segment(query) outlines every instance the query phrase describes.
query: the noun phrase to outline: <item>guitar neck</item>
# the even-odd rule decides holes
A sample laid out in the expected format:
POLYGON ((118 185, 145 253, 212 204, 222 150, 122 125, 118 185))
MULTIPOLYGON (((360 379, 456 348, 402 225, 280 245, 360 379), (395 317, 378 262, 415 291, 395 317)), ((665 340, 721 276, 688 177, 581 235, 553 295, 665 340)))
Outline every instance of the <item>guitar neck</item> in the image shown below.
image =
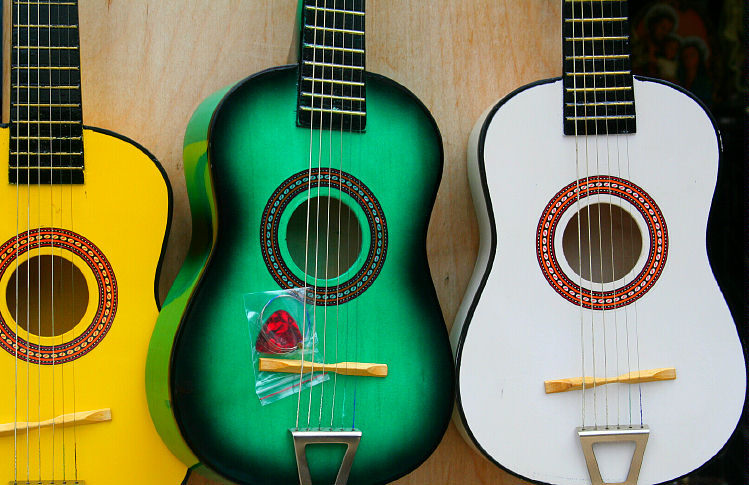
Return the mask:
POLYGON ((600 135, 634 133, 636 129, 635 106, 631 71, 628 8, 626 0, 563 0, 563 41, 564 133, 568 135, 600 135))
POLYGON ((342 129, 348 131, 364 131, 366 122, 365 65, 365 9, 364 0, 302 0, 301 45, 300 51, 297 114, 297 122, 299 126, 327 129, 342 129))
POLYGON ((58 184, 83 183, 83 155, 78 18, 78 0, 51 0, 43 2, 27 2, 12 0, 11 100, 10 121, 9 179, 11 183, 51 183, 58 184))

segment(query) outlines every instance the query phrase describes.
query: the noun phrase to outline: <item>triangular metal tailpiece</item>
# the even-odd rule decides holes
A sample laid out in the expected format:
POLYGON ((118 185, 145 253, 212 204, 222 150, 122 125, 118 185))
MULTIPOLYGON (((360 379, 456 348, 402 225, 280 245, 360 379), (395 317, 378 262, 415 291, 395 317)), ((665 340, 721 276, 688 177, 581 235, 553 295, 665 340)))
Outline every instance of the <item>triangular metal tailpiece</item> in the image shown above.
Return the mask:
POLYGON ((577 429, 592 485, 637 485, 639 475, 650 431, 647 426, 614 426, 602 427, 597 427, 577 428, 577 429), (635 442, 635 448, 627 477, 624 482, 611 483, 603 481, 593 448, 594 444, 605 442, 635 442))
POLYGON ((310 444, 345 444, 347 447, 335 481, 334 485, 346 485, 354 459, 362 434, 360 430, 335 430, 326 428, 314 430, 303 430, 289 429, 293 437, 300 485, 312 485, 312 482, 305 450, 306 446, 310 444))

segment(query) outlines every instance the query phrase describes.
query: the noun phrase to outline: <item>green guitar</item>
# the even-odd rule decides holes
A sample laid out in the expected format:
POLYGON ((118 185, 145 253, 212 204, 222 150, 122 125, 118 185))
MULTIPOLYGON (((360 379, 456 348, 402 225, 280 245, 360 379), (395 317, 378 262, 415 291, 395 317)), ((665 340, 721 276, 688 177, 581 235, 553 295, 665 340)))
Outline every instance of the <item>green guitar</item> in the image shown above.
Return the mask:
POLYGON ((199 473, 248 484, 370 484, 390 482, 416 468, 437 447, 452 411, 454 374, 448 338, 430 276, 425 247, 427 224, 442 171, 441 139, 436 124, 424 106, 402 85, 364 70, 364 0, 304 0, 300 2, 301 42, 300 63, 260 72, 206 99, 192 117, 185 138, 185 171, 193 221, 193 237, 188 256, 164 304, 150 345, 148 390, 150 413, 164 441, 179 458, 199 473), (273 365, 289 365, 318 385, 291 389, 291 395, 264 406, 255 390, 254 339, 250 335, 243 300, 245 294, 308 287, 309 314, 296 324, 307 335, 299 346, 316 338, 318 357, 304 361, 270 358, 273 365), (369 364, 383 372, 346 372, 369 364))

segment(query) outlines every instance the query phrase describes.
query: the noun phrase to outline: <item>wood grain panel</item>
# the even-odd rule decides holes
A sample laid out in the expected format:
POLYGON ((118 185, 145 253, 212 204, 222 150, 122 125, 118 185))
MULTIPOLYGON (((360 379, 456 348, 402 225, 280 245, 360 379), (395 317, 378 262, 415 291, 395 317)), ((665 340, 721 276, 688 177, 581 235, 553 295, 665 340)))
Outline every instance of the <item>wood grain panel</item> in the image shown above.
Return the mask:
MULTIPOLYGON (((171 181, 174 193, 174 213, 165 264, 161 278, 162 298, 174 278, 185 255, 191 232, 181 156, 182 136, 190 114, 201 100, 216 90, 264 68, 287 63, 293 50, 296 0, 80 0, 80 23, 85 123, 117 131, 141 143, 161 161, 171 181)), ((442 132, 445 154, 444 175, 429 229, 428 250, 433 276, 446 321, 451 324, 474 266, 478 243, 478 232, 466 176, 466 146, 469 132, 481 112, 515 88, 534 80, 561 75, 560 9, 559 0, 436 0, 369 0, 367 24, 368 69, 386 75, 411 89, 430 108, 442 132)), ((404 485, 449 484, 519 484, 473 451, 451 425, 436 453, 422 467, 397 482, 404 485)), ((194 478, 191 485, 210 483, 194 478)))

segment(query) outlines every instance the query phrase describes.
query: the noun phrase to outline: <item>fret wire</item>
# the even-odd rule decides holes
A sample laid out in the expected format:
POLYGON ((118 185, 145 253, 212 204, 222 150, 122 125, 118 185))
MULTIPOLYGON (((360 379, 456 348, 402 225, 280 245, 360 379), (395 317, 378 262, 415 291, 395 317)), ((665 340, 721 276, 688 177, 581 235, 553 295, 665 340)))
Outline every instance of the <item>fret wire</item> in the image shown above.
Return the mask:
POLYGON ((75 107, 79 107, 82 105, 79 103, 65 103, 61 104, 49 103, 11 103, 12 106, 23 107, 62 107, 66 108, 75 107))
POLYGON ((344 85, 359 86, 364 86, 364 82, 338 80, 318 78, 314 78, 306 76, 303 76, 302 79, 303 81, 307 81, 335 83, 344 85))
POLYGON ((344 69, 363 70, 364 68, 362 66, 348 65, 321 62, 304 60, 303 63, 307 65, 323 67, 337 68, 344 69))
POLYGON ((603 102, 583 103, 569 103, 571 102, 566 103, 566 106, 571 107, 575 107, 575 106, 579 107, 596 106, 617 106, 634 105, 634 101, 601 101, 603 102))
POLYGON ((630 86, 623 86, 621 87, 593 87, 587 88, 589 87, 583 88, 564 88, 568 92, 583 92, 581 91, 589 92, 593 91, 598 92, 604 92, 619 91, 630 90, 633 88, 630 86))
POLYGON ((581 23, 590 22, 619 22, 628 21, 627 17, 604 17, 602 18, 579 18, 565 19, 565 23, 572 23, 583 22, 581 23))
POLYGON ((565 119, 569 121, 585 121, 589 120, 593 121, 608 120, 614 120, 635 119, 635 115, 619 115, 617 116, 566 116, 565 119))
POLYGON ((15 1, 14 4, 17 5, 34 5, 65 6, 72 6, 76 4, 73 2, 41 2, 19 1, 15 1))
POLYGON ((10 89, 45 89, 43 90, 52 89, 57 89, 76 90, 80 88, 80 85, 62 85, 54 86, 46 85, 48 86, 38 85, 12 85, 10 89))
POLYGON ((344 52, 355 53, 359 53, 364 54, 364 49, 338 47, 315 44, 304 43, 304 48, 319 49, 332 50, 344 52))
POLYGON ((15 24, 11 27, 18 28, 48 28, 53 29, 51 28, 70 29, 76 29, 79 27, 76 25, 52 25, 30 24, 15 24))
POLYGON ((64 121, 52 120, 48 121, 34 120, 16 120, 12 123, 29 124, 38 124, 42 125, 57 124, 82 125, 82 121, 64 121))
POLYGON ((304 92, 300 93, 304 96, 318 97, 334 99, 348 100, 353 101, 364 102, 366 98, 360 97, 356 97, 342 96, 327 94, 320 94, 308 92, 304 92))
POLYGON ((25 46, 13 46, 13 49, 25 49, 32 50, 30 49, 39 50, 77 50, 80 48, 77 46, 31 46, 27 45, 25 46))
POLYGON ((75 66, 13 66, 12 69, 25 71, 32 70, 79 70, 79 67, 75 66))
POLYGON ((342 29, 330 27, 314 26, 305 24, 305 28, 317 30, 321 30, 325 31, 343 33, 345 34, 364 35, 363 31, 352 30, 348 29, 342 29))
POLYGON ((48 155, 53 156, 79 156, 83 154, 82 152, 17 152, 11 151, 10 153, 11 155, 28 156, 44 156, 48 155))
POLYGON ((339 13, 355 15, 364 17, 365 13, 361 11, 349 10, 321 7, 306 5, 305 8, 309 10, 314 10, 319 11, 339 13))
POLYGON ((367 112, 361 111, 339 110, 335 109, 317 108, 316 106, 315 108, 302 105, 300 109, 307 111, 328 113, 333 114, 365 116, 367 112))
POLYGON ((609 59, 625 59, 629 58, 629 54, 623 54, 619 55, 596 55, 566 56, 565 59, 568 60, 586 60, 609 59))
POLYGON ((596 41, 617 40, 626 40, 630 37, 626 36, 598 36, 596 37, 566 37, 565 40, 570 41, 596 41))
MULTIPOLYGON (((13 170, 37 170, 41 169, 48 170, 78 170, 83 171, 85 167, 79 166, 60 166, 40 165, 22 166, 18 166, 14 164, 10 164, 13 170)), ((51 155, 53 154, 48 153, 47 153, 41 155, 51 155)), ((32 484, 35 482, 31 482, 32 484)))
POLYGON ((567 73, 568 75, 579 76, 587 76, 610 75, 628 75, 632 72, 628 70, 623 70, 621 71, 603 71, 585 72, 581 72, 567 73))
POLYGON ((13 140, 41 140, 45 141, 64 140, 82 140, 82 136, 65 136, 61 137, 43 136, 12 136, 11 134, 10 139, 13 140))

